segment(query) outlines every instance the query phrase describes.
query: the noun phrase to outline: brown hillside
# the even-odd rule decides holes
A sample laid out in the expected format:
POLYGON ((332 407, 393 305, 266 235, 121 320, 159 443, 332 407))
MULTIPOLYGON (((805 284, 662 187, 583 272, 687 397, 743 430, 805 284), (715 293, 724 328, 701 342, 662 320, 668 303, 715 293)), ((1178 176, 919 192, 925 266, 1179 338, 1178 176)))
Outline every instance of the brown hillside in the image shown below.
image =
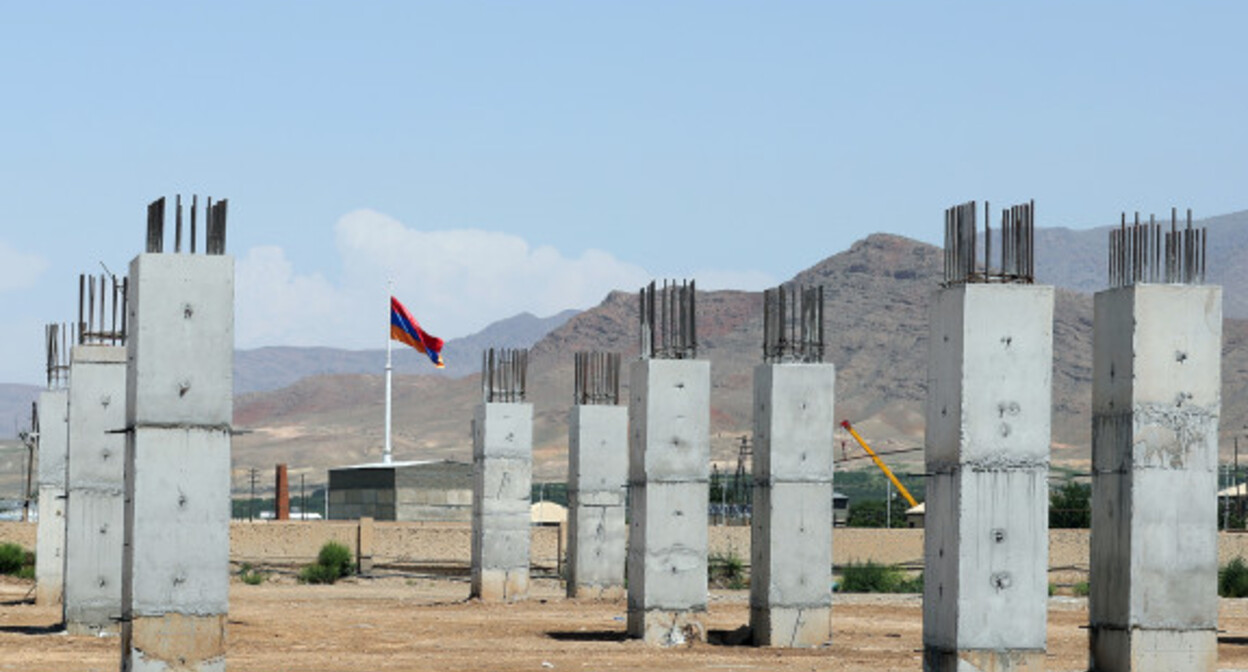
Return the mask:
MULTIPOLYGON (((795 276, 797 283, 825 285, 828 359, 837 366, 837 415, 853 420, 878 450, 914 449, 922 444, 922 405, 925 392, 928 305, 940 279, 940 249, 901 237, 877 233, 795 276)), ((236 403, 236 422, 255 431, 236 440, 236 476, 253 466, 270 469, 275 462, 286 461, 296 473, 306 473, 310 482, 322 482, 328 467, 377 460, 381 454, 384 401, 381 375, 314 376, 282 390, 240 397, 236 403)), ((528 397, 535 407, 535 471, 540 480, 562 480, 566 474, 566 419, 572 391, 572 353, 581 350, 612 350, 624 353, 625 368, 637 355, 636 293, 615 291, 596 307, 570 319, 531 348, 528 397)), ((761 293, 711 292, 698 294, 700 356, 712 362, 712 445, 716 460, 734 460, 740 436, 749 432, 753 369, 761 360, 761 293)), ((395 376, 395 459, 470 459, 470 419, 481 396, 476 375, 452 380, 430 376, 395 376)), ((1054 460, 1086 469, 1089 449, 1092 303, 1090 295, 1058 290, 1054 331, 1054 460)), ((1248 322, 1228 320, 1225 328, 1223 428, 1228 452, 1234 431, 1244 431, 1248 415, 1245 399, 1248 376, 1248 322)), ((920 468, 921 450, 890 458, 908 469, 920 468)))

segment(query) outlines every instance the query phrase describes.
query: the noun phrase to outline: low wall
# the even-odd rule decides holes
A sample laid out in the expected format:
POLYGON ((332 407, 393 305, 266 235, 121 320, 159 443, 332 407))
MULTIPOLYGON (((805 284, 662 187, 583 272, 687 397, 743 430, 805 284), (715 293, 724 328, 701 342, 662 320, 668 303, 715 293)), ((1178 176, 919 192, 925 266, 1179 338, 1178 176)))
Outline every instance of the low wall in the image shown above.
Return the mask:
MULTIPOLYGON (((321 521, 236 521, 231 524, 231 561, 259 565, 296 565, 311 562, 324 542, 334 540, 356 549, 359 524, 355 521, 321 521)), ((375 565, 465 571, 469 564, 471 525, 462 523, 374 522, 373 555, 375 565)), ((851 562, 872 562, 923 569, 923 529, 898 529, 836 528, 833 534, 834 563, 839 567, 851 562)), ((1050 576, 1055 583, 1073 583, 1087 578, 1089 530, 1050 530, 1050 576)), ((560 552, 566 545, 558 527, 534 526, 531 547, 533 564, 536 570, 556 571, 560 552)), ((709 553, 731 554, 749 563, 750 528, 742 526, 712 526, 709 530, 709 553)), ((12 542, 33 550, 36 536, 36 523, 0 522, 0 542, 12 542)), ((1235 532, 1219 534, 1219 562, 1224 563, 1237 556, 1248 559, 1248 533, 1235 532)))

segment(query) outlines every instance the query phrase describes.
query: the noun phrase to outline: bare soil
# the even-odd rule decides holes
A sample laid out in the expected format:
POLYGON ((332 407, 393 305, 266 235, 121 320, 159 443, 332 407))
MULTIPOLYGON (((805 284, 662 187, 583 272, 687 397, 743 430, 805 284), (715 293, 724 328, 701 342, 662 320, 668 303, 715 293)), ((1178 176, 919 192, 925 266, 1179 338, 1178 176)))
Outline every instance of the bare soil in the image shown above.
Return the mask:
MULTIPOLYGON (((468 583, 460 577, 402 576, 347 580, 332 586, 301 586, 286 575, 275 575, 261 585, 232 584, 227 667, 233 672, 297 672, 446 670, 533 671, 557 670, 692 670, 915 671, 921 669, 921 601, 918 595, 836 595, 834 611, 834 637, 831 646, 807 650, 761 649, 737 643, 748 620, 748 591, 713 590, 705 619, 710 641, 672 649, 658 649, 625 638, 625 603, 567 600, 556 580, 536 578, 528 600, 512 604, 486 604, 468 600, 468 583)), ((118 668, 119 644, 116 638, 70 637, 58 631, 58 608, 36 606, 27 599, 32 583, 0 579, 0 671, 112 672, 118 668)), ((1050 598, 1048 670, 1086 670, 1086 599, 1069 597, 1050 598)), ((1243 599, 1221 601, 1220 668, 1248 668, 1248 606, 1243 599)))

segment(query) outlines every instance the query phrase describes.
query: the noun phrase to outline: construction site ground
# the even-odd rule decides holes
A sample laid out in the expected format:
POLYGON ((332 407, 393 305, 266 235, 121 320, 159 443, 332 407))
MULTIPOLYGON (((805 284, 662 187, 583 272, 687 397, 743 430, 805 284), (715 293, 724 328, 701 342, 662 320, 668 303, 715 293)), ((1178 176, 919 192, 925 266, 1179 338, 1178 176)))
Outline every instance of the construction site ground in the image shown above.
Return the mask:
MULTIPOLYGON (((350 578, 333 585, 300 585, 288 572, 271 573, 260 586, 235 580, 231 587, 228 627, 228 669, 232 672, 302 672, 444 670, 501 671, 684 670, 921 671, 922 613, 920 595, 835 595, 833 641, 824 648, 798 650, 758 648, 741 643, 748 620, 748 590, 712 590, 705 621, 709 641, 664 650, 625 638, 625 601, 581 601, 564 598, 562 584, 552 577, 535 579, 528 600, 509 604, 485 604, 468 599, 469 586, 464 577, 381 572, 377 578, 350 578)), ((118 669, 119 642, 116 637, 69 636, 58 630, 59 608, 32 604, 32 582, 0 578, 0 671, 111 672, 118 669)), ((1087 599, 1057 595, 1049 600, 1048 671, 1086 670, 1087 599)), ((1219 668, 1248 670, 1248 600, 1223 600, 1220 608, 1219 668)))

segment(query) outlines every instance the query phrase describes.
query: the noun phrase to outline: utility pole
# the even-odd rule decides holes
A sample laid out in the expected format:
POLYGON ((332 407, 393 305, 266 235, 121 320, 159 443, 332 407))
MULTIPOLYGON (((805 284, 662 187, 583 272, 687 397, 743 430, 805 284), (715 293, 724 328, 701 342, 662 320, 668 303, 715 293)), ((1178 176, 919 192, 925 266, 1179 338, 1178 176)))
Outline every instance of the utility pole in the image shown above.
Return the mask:
POLYGON ((886 479, 886 528, 891 529, 891 505, 893 497, 891 480, 886 479))
POLYGON ((39 426, 37 402, 32 402, 32 424, 29 432, 21 432, 19 436, 27 449, 25 486, 22 522, 29 522, 32 494, 32 486, 33 466, 39 426))
POLYGON ((257 468, 250 468, 250 498, 248 510, 248 518, 249 522, 254 521, 255 495, 255 489, 258 472, 257 468))

